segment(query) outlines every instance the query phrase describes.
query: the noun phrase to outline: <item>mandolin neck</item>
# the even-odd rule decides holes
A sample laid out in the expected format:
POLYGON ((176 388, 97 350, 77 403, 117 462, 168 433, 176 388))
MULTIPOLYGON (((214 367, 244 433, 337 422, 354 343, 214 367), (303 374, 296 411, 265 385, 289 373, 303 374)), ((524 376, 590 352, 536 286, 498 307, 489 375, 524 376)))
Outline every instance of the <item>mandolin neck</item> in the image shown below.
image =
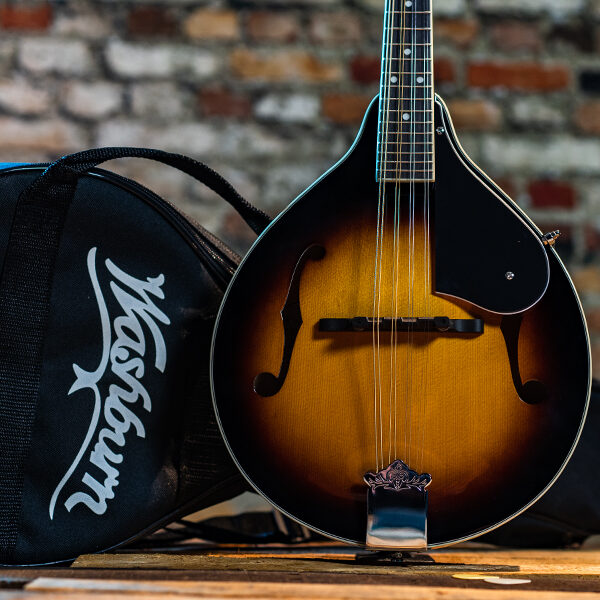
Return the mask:
POLYGON ((431 181, 435 180, 433 104, 434 100, 432 26, 432 0, 386 0, 384 24, 377 158, 377 180, 393 182, 431 181))

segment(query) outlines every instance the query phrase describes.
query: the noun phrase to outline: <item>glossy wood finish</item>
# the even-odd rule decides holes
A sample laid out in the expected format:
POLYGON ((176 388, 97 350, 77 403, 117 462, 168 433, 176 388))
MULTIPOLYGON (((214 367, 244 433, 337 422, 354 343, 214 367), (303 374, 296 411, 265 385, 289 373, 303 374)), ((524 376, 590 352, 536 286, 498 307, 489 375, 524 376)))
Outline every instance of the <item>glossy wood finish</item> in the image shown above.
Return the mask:
MULTIPOLYGON (((559 259, 550 251, 550 285, 543 299, 525 314, 519 344, 519 366, 524 379, 539 379, 550 389, 549 399, 535 406, 521 402, 513 385, 505 343, 499 327, 501 316, 439 294, 426 274, 435 271, 434 221, 435 187, 430 190, 429 220, 424 200, 415 201, 413 228, 409 226, 408 190, 400 190, 402 211, 398 235, 394 235, 394 204, 386 205, 379 316, 474 318, 485 319, 485 333, 478 336, 424 333, 410 335, 381 333, 377 342, 370 333, 320 333, 317 326, 319 319, 373 316, 378 187, 375 183, 376 115, 366 119, 361 138, 346 158, 286 210, 254 245, 229 288, 215 332, 213 359, 213 389, 218 417, 232 454, 247 477, 268 499, 293 517, 328 535, 363 544, 366 527, 366 488, 362 475, 399 458, 417 471, 430 473, 434 479, 429 489, 429 541, 435 546, 478 534, 517 513, 542 492, 560 470, 577 437, 587 405, 589 382, 589 353, 586 329, 577 298, 559 259), (303 251, 315 242, 327 250, 324 259, 306 263, 300 286, 300 303, 303 319, 284 386, 277 395, 265 399, 253 392, 253 377, 264 371, 278 372, 284 341, 281 312, 294 267, 303 251), (409 266, 408 247, 414 248, 409 266), (414 281, 408 276, 413 265, 414 281)), ((480 176, 460 163, 460 151, 450 130, 443 140, 453 148, 464 180, 480 176)), ((461 177, 453 177, 454 196, 460 204, 461 177)), ((501 191, 481 189, 501 203, 501 191)), ((481 213, 479 226, 492 228, 481 213)), ((437 120, 447 119, 439 104, 437 120)), ((515 207, 515 220, 525 219, 515 207)))

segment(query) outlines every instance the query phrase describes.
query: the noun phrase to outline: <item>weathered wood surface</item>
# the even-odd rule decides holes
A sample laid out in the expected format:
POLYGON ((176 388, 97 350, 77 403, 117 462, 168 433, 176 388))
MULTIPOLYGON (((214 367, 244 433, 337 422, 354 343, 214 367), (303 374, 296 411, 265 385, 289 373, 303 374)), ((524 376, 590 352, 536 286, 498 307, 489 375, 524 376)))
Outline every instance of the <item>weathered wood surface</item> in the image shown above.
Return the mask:
POLYGON ((373 565, 355 562, 357 551, 340 547, 299 549, 199 551, 192 553, 121 553, 81 556, 72 567, 56 567, 29 569, 0 569, 0 600, 105 600, 119 598, 134 600, 153 600, 159 597, 240 600, 263 598, 267 600, 401 600, 512 600, 575 600, 600 599, 600 550, 551 551, 499 550, 460 548, 430 553, 436 563, 407 564, 403 566, 384 564, 373 565))
POLYGON ((436 574, 441 571, 462 572, 490 572, 508 574, 516 572, 531 575, 550 574, 600 576, 600 550, 580 551, 536 551, 526 550, 498 551, 480 551, 450 550, 429 553, 436 563, 400 567, 388 564, 374 565, 356 563, 354 553, 342 554, 310 553, 305 555, 272 553, 229 553, 163 554, 159 553, 141 554, 130 553, 120 554, 83 555, 73 564, 73 568, 116 569, 149 569, 270 571, 390 575, 398 573, 399 569, 418 571, 423 574, 436 574))
MULTIPOLYGON (((74 600, 123 597, 136 598, 155 598, 159 595, 175 595, 179 598, 249 599, 258 598, 284 600, 288 599, 315 600, 325 599, 340 600, 374 600, 382 598, 389 600, 427 600, 441 598, 448 600, 510 600, 516 597, 523 597, 523 593, 516 594, 510 590, 473 589, 469 590, 455 588, 404 586, 396 587, 390 586, 354 585, 252 583, 240 582, 156 582, 128 582, 109 580, 64 580, 42 579, 33 582, 27 586, 24 598, 32 597, 40 600, 40 596, 32 595, 36 591, 45 592, 44 598, 50 598, 55 594, 74 600)), ((574 598, 571 592, 534 592, 526 592, 526 598, 533 600, 568 600, 574 598)), ((582 593, 577 595, 580 600, 598 600, 600 593, 582 593)))

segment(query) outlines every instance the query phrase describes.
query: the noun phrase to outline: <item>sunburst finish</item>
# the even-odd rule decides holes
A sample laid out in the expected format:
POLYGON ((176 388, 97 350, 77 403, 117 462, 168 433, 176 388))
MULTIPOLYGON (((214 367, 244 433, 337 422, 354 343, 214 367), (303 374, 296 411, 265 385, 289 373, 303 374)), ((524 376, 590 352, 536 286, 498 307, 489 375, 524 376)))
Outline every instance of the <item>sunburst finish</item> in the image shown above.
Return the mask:
MULTIPOLYGON (((435 292, 435 187, 431 187, 428 206, 421 192, 411 221, 408 189, 400 189, 400 218, 395 218, 393 201, 387 208, 377 263, 378 184, 361 179, 359 166, 371 158, 375 139, 374 117, 370 114, 357 143, 346 159, 291 205, 266 231, 245 259, 228 292, 216 327, 213 357, 213 389, 218 416, 232 454, 253 485, 278 507, 312 528, 354 543, 364 543, 366 512, 365 473, 400 458, 415 470, 433 475, 429 492, 429 541, 433 547, 481 533, 519 512, 544 491, 561 469, 578 436, 587 405, 589 381, 589 352, 585 324, 574 289, 554 250, 550 250, 550 286, 541 301, 524 313, 518 348, 518 364, 523 381, 538 379, 550 392, 540 404, 526 404, 515 390, 499 315, 435 292), (350 318, 358 316, 479 318, 485 320, 484 334, 321 332, 317 324, 321 318, 350 318), (317 242, 327 252, 321 260, 308 261, 301 275, 299 300, 303 319, 292 354, 289 371, 280 392, 271 397, 262 397, 253 390, 254 377, 265 370, 276 374, 282 359, 284 336, 281 314, 294 268, 303 250, 317 242)), ((456 152, 457 164, 465 159, 450 130, 444 141, 456 152)), ((440 102, 437 119, 450 123, 440 102)), ((494 186, 497 202, 511 202, 494 186)), ((464 178, 481 177, 473 165, 464 178)), ((514 205, 515 219, 526 219, 514 205)))

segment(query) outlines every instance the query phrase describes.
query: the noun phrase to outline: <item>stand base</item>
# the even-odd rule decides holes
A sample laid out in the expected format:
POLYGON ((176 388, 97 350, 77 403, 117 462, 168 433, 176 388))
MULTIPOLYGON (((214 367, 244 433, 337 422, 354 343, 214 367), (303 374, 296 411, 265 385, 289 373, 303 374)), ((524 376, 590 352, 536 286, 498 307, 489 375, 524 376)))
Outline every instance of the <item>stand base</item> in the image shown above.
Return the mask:
POLYGON ((356 555, 356 562, 361 564, 376 565, 385 565, 410 566, 428 565, 435 564, 434 559, 427 554, 420 552, 394 551, 374 551, 370 552, 360 553, 356 555))

